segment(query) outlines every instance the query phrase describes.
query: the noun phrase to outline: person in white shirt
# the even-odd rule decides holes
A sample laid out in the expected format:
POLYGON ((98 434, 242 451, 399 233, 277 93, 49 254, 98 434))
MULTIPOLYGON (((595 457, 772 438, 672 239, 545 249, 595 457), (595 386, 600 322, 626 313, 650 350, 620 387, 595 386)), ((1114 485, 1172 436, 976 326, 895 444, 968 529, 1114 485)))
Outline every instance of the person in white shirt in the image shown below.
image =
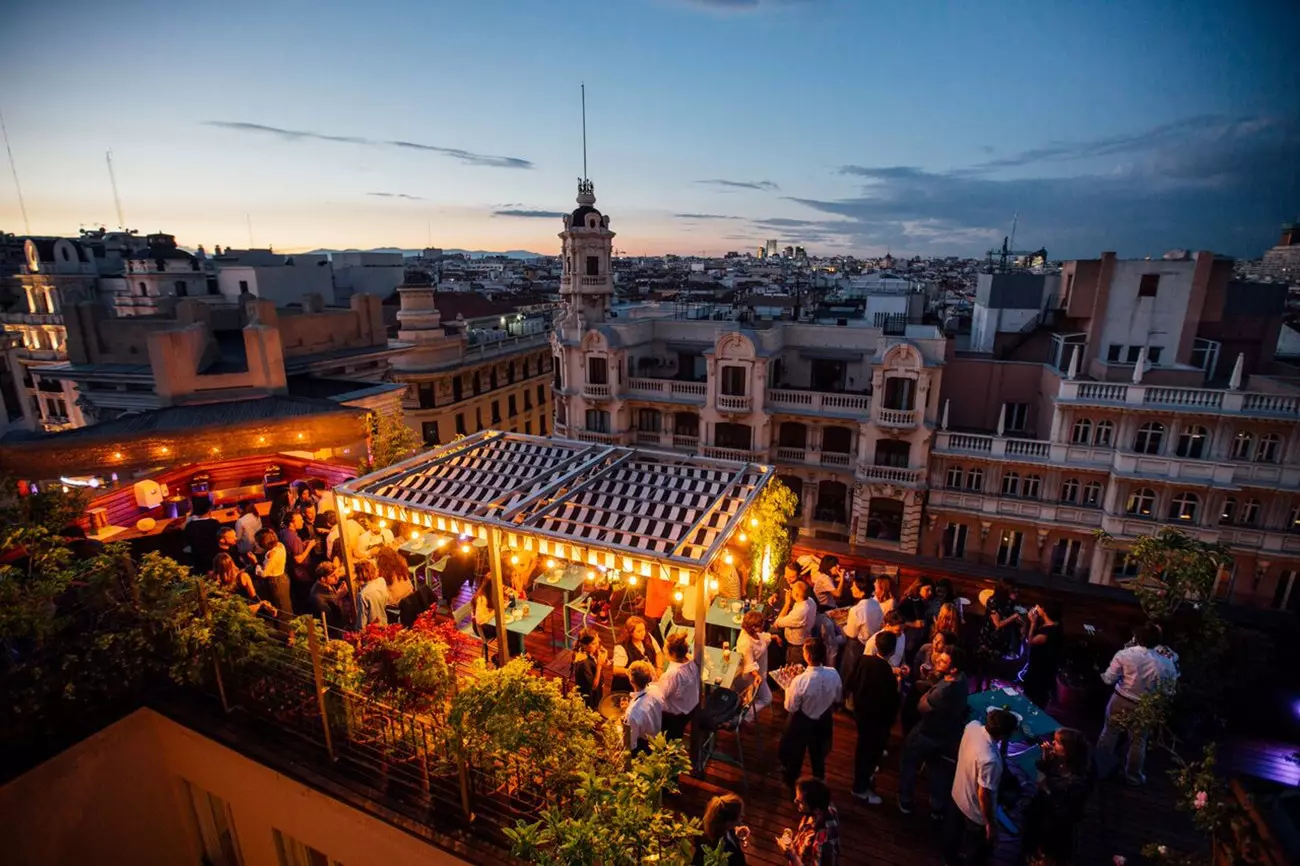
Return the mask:
POLYGON ((955 808, 949 811, 944 853, 946 861, 978 866, 987 863, 998 837, 997 798, 1004 767, 1000 746, 1017 728, 1016 716, 1006 710, 996 709, 988 713, 985 721, 971 721, 965 727, 958 752, 956 769, 951 794, 955 808))
POLYGON ((850 639, 858 640, 864 644, 871 634, 867 621, 872 587, 867 578, 859 575, 854 578, 851 587, 851 593, 855 603, 849 610, 844 628, 844 635, 850 639))
POLYGON ((238 505, 241 513, 235 524, 237 546, 240 552, 247 554, 253 552, 256 547, 256 536, 263 526, 262 520, 256 509, 255 503, 251 500, 245 500, 238 505))
POLYGON ((1161 636, 1157 626, 1147 623, 1137 628, 1134 635, 1135 643, 1117 652, 1101 679, 1116 688, 1107 706, 1105 723, 1097 744, 1097 754, 1113 758, 1121 733, 1128 732, 1129 740, 1125 771, 1126 779, 1130 785, 1141 785, 1147 780, 1143 772, 1149 730, 1130 730, 1123 722, 1123 717, 1134 709, 1143 697, 1161 690, 1172 690, 1179 672, 1169 656, 1157 651, 1161 636))
POLYGON ((821 560, 812 578, 812 589, 818 604, 824 608, 836 608, 844 586, 845 576, 837 558, 833 555, 825 555, 821 560))
POLYGON ((880 576, 874 579, 874 596, 868 600, 865 619, 866 625, 866 634, 859 633, 859 638, 865 643, 871 635, 880 630, 885 614, 894 609, 895 602, 893 594, 892 580, 886 576, 880 576))
POLYGON ((739 670, 733 688, 738 694, 745 695, 751 690, 755 690, 745 722, 752 722, 758 713, 772 703, 772 694, 767 681, 768 671, 767 652, 772 639, 771 635, 763 632, 764 618, 760 612, 752 610, 745 614, 742 624, 742 631, 736 643, 736 651, 740 657, 739 670))
POLYGON ((287 551, 274 531, 267 529, 258 531, 256 538, 258 546, 263 552, 261 561, 256 568, 256 574, 263 582, 263 586, 258 591, 259 596, 269 598, 277 609, 281 620, 287 622, 294 614, 291 598, 289 577, 286 572, 287 551))
POLYGON ((317 504, 318 513, 336 510, 336 503, 335 496, 332 490, 328 488, 324 480, 319 478, 311 480, 310 485, 313 495, 316 500, 317 504))
POLYGON ((834 706, 842 700, 843 690, 839 673, 826 665, 826 648, 819 639, 812 639, 802 645, 807 668, 791 681, 786 691, 784 706, 790 717, 780 742, 778 752, 786 787, 792 787, 801 774, 805 752, 810 760, 813 777, 825 778, 825 760, 832 744, 834 706))
POLYGON ((802 661, 802 647, 811 638, 817 622, 817 607, 815 602, 809 598, 809 588, 807 582, 799 581, 793 585, 780 614, 774 622, 775 627, 784 629, 784 637, 786 645, 786 664, 796 664, 802 661))
POLYGON ((648 740, 662 730, 662 704, 659 698, 647 690, 654 679, 654 670, 647 661, 635 661, 629 667, 628 676, 634 692, 624 712, 623 720, 628 732, 628 743, 633 754, 648 751, 648 740))
POLYGON ((688 656, 688 643, 686 633, 680 631, 672 633, 664 643, 669 659, 666 669, 649 689, 662 703, 662 727, 668 739, 681 739, 685 729, 700 701, 700 673, 697 663, 688 656))
POLYGON ((909 672, 907 668, 903 663, 905 655, 905 639, 904 628, 905 624, 901 616, 897 611, 891 610, 884 616, 882 626, 868 639, 864 651, 865 656, 876 654, 876 642, 877 636, 884 632, 893 633, 897 638, 895 649, 887 658, 896 675, 901 678, 906 677, 909 672))

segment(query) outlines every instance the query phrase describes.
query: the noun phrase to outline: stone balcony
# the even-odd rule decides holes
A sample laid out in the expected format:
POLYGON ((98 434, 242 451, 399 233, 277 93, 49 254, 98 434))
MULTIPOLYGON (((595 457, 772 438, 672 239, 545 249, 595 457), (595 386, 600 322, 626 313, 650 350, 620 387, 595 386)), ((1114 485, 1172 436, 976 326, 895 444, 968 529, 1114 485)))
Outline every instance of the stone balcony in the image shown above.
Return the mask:
POLYGON ((616 445, 620 444, 621 436, 618 434, 570 428, 569 432, 572 437, 580 441, 596 444, 609 445, 616 445))
POLYGON ((750 412, 752 408, 752 398, 747 395, 727 395, 719 394, 716 398, 716 404, 717 408, 720 412, 727 413, 746 414, 750 412))
POLYGON ((749 450, 706 445, 700 448, 700 453, 707 458, 727 460, 742 462, 762 462, 766 456, 761 452, 749 450))
POLYGON ((1051 522, 1092 529, 1101 528, 1104 514, 1100 508, 1083 507, 1076 504, 1002 496, 986 492, 946 489, 933 489, 928 499, 933 507, 955 508, 987 515, 1016 518, 1038 522, 1051 522))
POLYGON ((609 400, 611 397, 611 386, 608 384, 586 383, 582 386, 582 394, 585 399, 592 400, 609 400))
POLYGON ((703 405, 706 399, 707 385, 704 381, 683 381, 672 379, 661 379, 641 377, 629 378, 621 394, 622 398, 663 402, 669 402, 681 404, 703 405))
POLYGON ((842 468, 847 470, 853 462, 853 455, 847 452, 836 452, 798 447, 774 446, 771 450, 771 459, 775 462, 808 466, 818 466, 830 468, 842 468))
POLYGON ((896 428, 915 428, 918 424, 919 411, 915 410, 902 410, 877 407, 875 413, 877 425, 896 428))
POLYGON ((883 482, 913 486, 921 484, 924 480, 926 470, 920 467, 911 468, 875 465, 869 464, 859 464, 856 474, 858 478, 868 481, 883 482))
POLYGON ((1210 415, 1231 414, 1262 417, 1300 419, 1300 394, 1279 394, 1213 389, 1184 388, 1118 383, 1065 380, 1061 382, 1057 397, 1058 403, 1110 407, 1148 408, 1210 415))
POLYGON ((871 395, 850 394, 774 388, 766 390, 765 405, 770 413, 776 413, 825 416, 865 420, 870 415, 871 395))

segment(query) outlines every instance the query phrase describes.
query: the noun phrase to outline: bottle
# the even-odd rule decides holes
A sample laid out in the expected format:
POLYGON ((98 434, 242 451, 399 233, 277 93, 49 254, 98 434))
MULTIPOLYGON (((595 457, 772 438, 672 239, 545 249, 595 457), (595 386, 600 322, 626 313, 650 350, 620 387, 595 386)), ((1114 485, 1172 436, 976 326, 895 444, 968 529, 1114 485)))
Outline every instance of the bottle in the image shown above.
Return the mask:
POLYGON ((725 663, 730 661, 731 651, 729 641, 724 641, 722 647, 722 658, 725 663))

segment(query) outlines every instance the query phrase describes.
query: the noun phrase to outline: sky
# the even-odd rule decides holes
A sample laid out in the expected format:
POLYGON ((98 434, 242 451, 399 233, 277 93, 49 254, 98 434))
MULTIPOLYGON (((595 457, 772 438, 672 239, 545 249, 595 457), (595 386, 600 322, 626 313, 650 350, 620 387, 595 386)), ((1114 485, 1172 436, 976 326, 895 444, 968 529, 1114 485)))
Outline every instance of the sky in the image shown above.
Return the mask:
POLYGON ((583 172, 580 85, 587 85, 588 174, 625 254, 708 254, 755 249, 770 237, 820 255, 981 255, 1016 227, 1015 248, 1046 248, 1053 258, 1092 257, 1107 249, 1131 258, 1188 248, 1254 258, 1275 242, 1282 222, 1300 219, 1300 69, 1295 52, 1300 10, 1295 0, 939 3, 928 0, 373 0, 357 3, 224 0, 220 3, 57 0, 7 0, 0 30, 0 104, 13 156, 0 170, 0 230, 73 236, 82 225, 119 225, 105 155, 110 149, 126 226, 174 234, 183 246, 272 246, 276 249, 434 247, 553 253, 583 172), (30 229, 25 228, 11 167, 16 169, 30 229))

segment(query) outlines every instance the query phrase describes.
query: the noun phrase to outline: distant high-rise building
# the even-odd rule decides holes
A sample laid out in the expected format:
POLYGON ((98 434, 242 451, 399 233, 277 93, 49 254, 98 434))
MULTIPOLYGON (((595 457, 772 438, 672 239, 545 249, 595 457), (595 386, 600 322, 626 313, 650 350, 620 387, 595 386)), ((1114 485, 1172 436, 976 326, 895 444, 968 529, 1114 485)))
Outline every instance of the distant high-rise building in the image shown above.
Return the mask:
POLYGON ((770 239, 766 241, 766 257, 775 257, 779 254, 778 249, 778 241, 775 239, 770 239))
POLYGON ((767 254, 767 250, 765 246, 760 246, 757 251, 757 258, 761 259, 765 259, 767 254))
POLYGON ((1260 267, 1260 275, 1292 284, 1300 283, 1300 223, 1284 225, 1279 243, 1264 254, 1260 267))
POLYGON ((782 253, 783 257, 787 258, 793 258, 795 251, 793 246, 787 245, 784 249, 782 253))
POLYGON ((807 254, 805 248, 801 246, 796 246, 794 249, 794 257, 797 259, 807 259, 807 254))

